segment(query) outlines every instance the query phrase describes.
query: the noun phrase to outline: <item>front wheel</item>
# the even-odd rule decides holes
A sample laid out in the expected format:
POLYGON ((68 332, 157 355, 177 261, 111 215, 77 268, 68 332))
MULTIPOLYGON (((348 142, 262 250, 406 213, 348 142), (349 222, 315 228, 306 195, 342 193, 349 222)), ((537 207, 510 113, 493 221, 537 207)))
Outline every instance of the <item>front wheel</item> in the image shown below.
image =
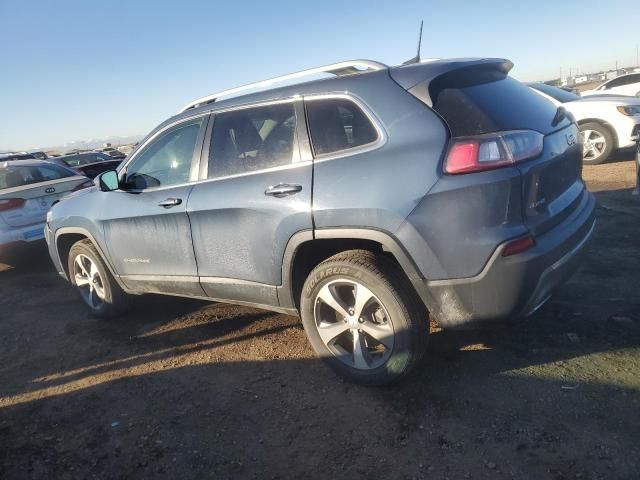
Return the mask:
POLYGON ((306 335, 317 354, 332 368, 355 383, 370 385, 381 385, 393 382, 404 376, 419 362, 425 350, 429 331, 427 313, 421 301, 397 265, 386 258, 367 251, 355 250, 337 254, 318 265, 309 275, 305 282, 301 298, 301 316, 306 335))
POLYGON ((82 240, 75 243, 70 249, 68 259, 68 269, 70 281, 78 290, 81 297, 89 308, 93 315, 104 318, 112 317, 124 311, 129 303, 128 295, 122 290, 113 277, 94 246, 90 240, 82 240))
POLYGON ((592 165, 604 163, 609 157, 613 150, 614 139, 608 128, 599 123, 593 122, 589 122, 579 126, 580 133, 582 137, 583 145, 583 164, 592 165))

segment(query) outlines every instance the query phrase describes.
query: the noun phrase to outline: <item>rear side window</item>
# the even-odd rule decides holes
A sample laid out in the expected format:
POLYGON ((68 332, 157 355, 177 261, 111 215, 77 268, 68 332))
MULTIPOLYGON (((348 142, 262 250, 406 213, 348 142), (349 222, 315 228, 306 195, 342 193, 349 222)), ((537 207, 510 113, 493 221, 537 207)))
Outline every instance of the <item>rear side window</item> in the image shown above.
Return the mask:
POLYGON ((260 107, 250 108, 216 114, 214 121, 208 168, 208 178, 216 178, 266 169, 291 164, 293 159, 295 140, 296 119, 293 103, 286 103, 260 107))
POLYGON ((443 117, 454 137, 471 136, 500 131, 530 129, 545 134, 563 127, 552 125, 557 109, 552 103, 513 78, 501 76, 497 78, 486 78, 479 80, 465 76, 449 80, 441 77, 432 82, 430 93, 433 100, 433 109, 443 117))
POLYGON ((306 101, 306 110, 314 153, 318 155, 328 154, 373 143, 377 140, 377 131, 363 111, 354 103, 346 99, 318 99, 306 101))
POLYGON ((54 180, 62 178, 74 176, 75 172, 71 171, 59 166, 51 164, 43 166, 11 166, 0 169, 0 189, 5 189, 54 180))

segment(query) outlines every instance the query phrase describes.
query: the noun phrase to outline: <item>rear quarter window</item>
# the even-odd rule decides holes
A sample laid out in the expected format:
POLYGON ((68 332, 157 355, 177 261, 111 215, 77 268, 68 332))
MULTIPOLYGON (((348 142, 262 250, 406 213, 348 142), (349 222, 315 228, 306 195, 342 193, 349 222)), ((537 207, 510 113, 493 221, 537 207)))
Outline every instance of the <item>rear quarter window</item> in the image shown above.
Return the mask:
POLYGON ((340 99, 310 99, 305 102, 306 111, 313 148, 316 155, 324 155, 339 152, 373 143, 378 139, 377 131, 367 116, 360 107, 350 100, 338 98, 340 99))

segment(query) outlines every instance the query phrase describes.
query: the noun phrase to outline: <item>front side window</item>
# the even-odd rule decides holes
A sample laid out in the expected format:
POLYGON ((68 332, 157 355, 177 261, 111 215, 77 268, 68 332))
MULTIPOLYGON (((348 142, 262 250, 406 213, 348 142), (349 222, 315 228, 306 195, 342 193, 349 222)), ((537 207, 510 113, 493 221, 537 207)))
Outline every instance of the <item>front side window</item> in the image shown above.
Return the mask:
POLYGON ((361 146, 377 141, 377 132, 366 115, 356 104, 346 99, 319 99, 306 101, 306 110, 313 148, 316 155, 327 154, 361 146))
POLYGON ((128 189, 142 190, 151 188, 188 183, 199 132, 204 119, 199 119, 178 126, 160 135, 138 155, 128 167, 125 184, 128 189))
POLYGON ((291 164, 293 159, 295 140, 296 119, 293 103, 286 103, 220 113, 215 116, 211 141, 208 171, 208 178, 216 178, 266 169, 291 164))
POLYGON ((0 169, 0 190, 44 182, 77 175, 72 171, 56 165, 51 164, 41 166, 27 165, 23 166, 15 165, 10 166, 0 169))

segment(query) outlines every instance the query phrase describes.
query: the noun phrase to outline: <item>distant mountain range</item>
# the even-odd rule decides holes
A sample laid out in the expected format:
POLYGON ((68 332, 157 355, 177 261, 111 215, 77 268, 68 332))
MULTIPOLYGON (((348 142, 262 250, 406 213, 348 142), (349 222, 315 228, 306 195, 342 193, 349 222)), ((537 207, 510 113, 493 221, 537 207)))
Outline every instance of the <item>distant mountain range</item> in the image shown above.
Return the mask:
POLYGON ((113 146, 132 144, 137 142, 143 137, 140 135, 136 135, 134 136, 111 136, 86 140, 79 140, 67 143, 62 145, 58 145, 46 148, 47 151, 58 151, 63 152, 78 149, 78 150, 87 149, 93 149, 103 147, 107 142, 113 146))
MULTIPOLYGON (((27 150, 30 151, 54 151, 62 153, 73 150, 78 150, 93 149, 103 147, 104 143, 109 143, 113 146, 126 145, 138 142, 142 137, 142 135, 136 135, 132 136, 110 136, 102 138, 97 138, 86 140, 78 140, 63 144, 43 147, 33 148, 27 150)), ((16 149, 8 149, 0 148, 0 152, 9 151, 23 151, 16 149)))

